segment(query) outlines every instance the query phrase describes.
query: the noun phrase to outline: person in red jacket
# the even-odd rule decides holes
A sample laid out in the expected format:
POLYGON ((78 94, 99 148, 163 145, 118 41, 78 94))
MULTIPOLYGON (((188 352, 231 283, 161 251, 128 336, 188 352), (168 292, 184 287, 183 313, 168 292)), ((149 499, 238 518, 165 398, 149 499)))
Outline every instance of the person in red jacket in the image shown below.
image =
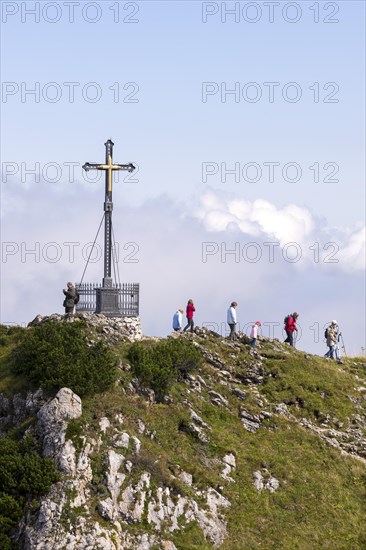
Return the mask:
POLYGON ((189 327, 191 332, 193 332, 194 326, 193 315, 195 311, 195 308, 192 299, 189 299, 187 305, 186 310, 187 324, 184 329, 184 333, 189 327))
POLYGON ((298 331, 296 324, 299 314, 295 311, 292 315, 288 315, 286 318, 285 329, 287 336, 286 340, 283 342, 291 344, 289 345, 294 347, 293 336, 294 331, 298 331))

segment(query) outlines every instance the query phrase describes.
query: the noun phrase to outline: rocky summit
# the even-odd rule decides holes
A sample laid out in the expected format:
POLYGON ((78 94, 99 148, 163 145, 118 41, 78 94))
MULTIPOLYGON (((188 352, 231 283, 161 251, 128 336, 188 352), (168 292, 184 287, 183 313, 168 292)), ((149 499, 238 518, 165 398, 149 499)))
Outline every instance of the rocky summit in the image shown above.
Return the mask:
MULTIPOLYGON (((166 339, 143 337, 138 319, 109 319, 101 315, 81 315, 68 319, 62 316, 38 317, 26 329, 2 327, 0 366, 0 428, 3 437, 11 437, 19 443, 31 437, 39 454, 51 460, 59 475, 44 495, 26 495, 20 521, 3 532, 15 547, 30 550, 178 550, 325 549, 366 549, 366 362, 364 357, 344 359, 342 364, 296 350, 277 340, 259 338, 256 348, 251 348, 242 337, 232 342, 211 331, 197 327, 193 334, 174 333, 166 339), (46 324, 61 325, 82 323, 87 348, 103 341, 112 355, 117 375, 110 387, 100 392, 92 391, 81 397, 72 388, 46 385, 27 373, 17 374, 12 365, 17 352, 17 362, 29 361, 29 353, 22 358, 22 342, 46 324)), ((40 361, 47 361, 39 345, 40 361)), ((54 366, 58 359, 47 351, 54 366)), ((63 346, 68 347, 67 337, 63 336, 63 346)))

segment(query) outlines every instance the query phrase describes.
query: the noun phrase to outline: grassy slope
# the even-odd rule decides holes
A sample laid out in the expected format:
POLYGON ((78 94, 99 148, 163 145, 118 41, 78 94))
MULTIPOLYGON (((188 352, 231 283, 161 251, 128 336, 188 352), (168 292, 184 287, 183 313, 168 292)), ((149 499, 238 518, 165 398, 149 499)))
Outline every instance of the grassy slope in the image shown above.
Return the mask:
MULTIPOLYGON (((257 397, 246 385, 234 384, 247 392, 247 399, 241 403, 230 392, 228 386, 219 382, 217 371, 205 363, 200 373, 210 386, 229 400, 229 408, 218 407, 210 403, 206 388, 201 394, 192 390, 184 383, 176 383, 170 392, 174 403, 149 405, 144 398, 126 393, 124 387, 132 375, 123 371, 121 384, 108 393, 85 399, 83 418, 70 424, 69 434, 77 444, 81 435, 93 435, 99 428, 99 419, 106 415, 113 424, 116 413, 126 418, 121 428, 142 441, 140 457, 126 455, 134 462, 134 470, 148 470, 152 475, 153 486, 168 485, 180 493, 196 497, 192 489, 171 477, 177 470, 177 465, 192 474, 195 488, 222 487, 222 492, 232 503, 231 509, 225 512, 228 523, 228 535, 221 550, 278 549, 318 550, 324 549, 366 549, 366 471, 365 464, 328 446, 317 436, 301 427, 297 422, 275 414, 263 423, 256 433, 249 433, 244 429, 238 414, 240 404, 255 414, 260 413, 257 397), (203 444, 179 428, 190 421, 189 412, 183 400, 188 400, 193 408, 212 429, 209 433, 210 443, 203 444), (281 483, 276 493, 258 492, 253 485, 253 472, 265 468, 281 483), (224 466, 218 461, 229 452, 235 452, 237 469, 231 474, 236 483, 227 482, 219 476, 224 466), (141 419, 150 432, 140 435, 137 429, 137 419, 141 419)), ((305 358, 304 354, 280 345, 265 342, 259 350, 270 356, 263 359, 264 383, 255 387, 268 400, 263 409, 269 411, 278 403, 285 402, 293 416, 299 419, 304 417, 319 425, 328 417, 328 427, 351 426, 354 415, 360 415, 366 425, 366 399, 354 388, 365 384, 365 359, 348 359, 341 369, 336 364, 316 357, 305 358)), ((220 340, 195 337, 196 341, 219 354, 238 373, 244 374, 252 360, 247 346, 236 351, 220 340)), ((167 534, 166 539, 173 540, 179 550, 205 550, 211 548, 196 525, 190 524, 183 532, 167 534)), ((103 452, 93 460, 93 498, 95 505, 104 493, 103 452)), ((2 388, 7 390, 15 384, 19 390, 25 382, 12 380, 6 362, 7 350, 0 359, 2 388)), ((111 431, 103 436, 106 448, 110 441, 111 431)), ((124 357, 125 347, 121 346, 119 352, 124 357)), ((140 526, 126 526, 133 531, 140 526)))
POLYGON ((10 359, 11 353, 16 346, 25 329, 18 327, 7 327, 4 325, 0 325, 0 392, 7 396, 11 396, 18 392, 25 392, 27 389, 31 389, 25 378, 21 377, 15 377, 11 370, 10 359))

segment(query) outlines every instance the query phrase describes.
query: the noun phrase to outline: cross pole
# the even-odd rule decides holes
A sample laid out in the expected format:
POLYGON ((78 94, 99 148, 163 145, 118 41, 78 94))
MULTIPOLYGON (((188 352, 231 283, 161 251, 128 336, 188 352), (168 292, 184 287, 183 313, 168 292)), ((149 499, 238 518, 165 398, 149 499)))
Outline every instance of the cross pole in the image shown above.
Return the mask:
POLYGON ((112 212, 113 208, 112 195, 112 187, 113 181, 112 172, 114 171, 125 170, 131 173, 135 170, 135 166, 131 163, 126 165, 118 164, 113 164, 113 148, 114 144, 110 138, 105 144, 106 152, 106 157, 105 164, 87 163, 82 166, 85 171, 94 170, 101 170, 106 172, 105 187, 105 196, 104 209, 105 215, 104 256, 104 269, 103 288, 112 288, 111 262, 112 242, 112 212))

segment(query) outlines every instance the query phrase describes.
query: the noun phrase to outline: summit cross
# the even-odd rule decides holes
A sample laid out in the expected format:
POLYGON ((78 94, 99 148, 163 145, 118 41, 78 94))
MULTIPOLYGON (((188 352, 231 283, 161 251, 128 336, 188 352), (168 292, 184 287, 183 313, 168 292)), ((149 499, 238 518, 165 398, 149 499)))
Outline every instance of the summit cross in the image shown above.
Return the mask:
POLYGON ((92 163, 86 162, 83 166, 84 171, 97 170, 105 171, 106 175, 105 182, 105 200, 104 204, 105 222, 104 249, 104 267, 103 288, 112 288, 111 260, 112 248, 112 218, 113 204, 112 200, 113 172, 123 170, 127 171, 131 173, 135 170, 135 166, 131 163, 127 164, 113 164, 113 148, 114 144, 110 138, 105 144, 106 152, 105 163, 103 164, 92 163))

